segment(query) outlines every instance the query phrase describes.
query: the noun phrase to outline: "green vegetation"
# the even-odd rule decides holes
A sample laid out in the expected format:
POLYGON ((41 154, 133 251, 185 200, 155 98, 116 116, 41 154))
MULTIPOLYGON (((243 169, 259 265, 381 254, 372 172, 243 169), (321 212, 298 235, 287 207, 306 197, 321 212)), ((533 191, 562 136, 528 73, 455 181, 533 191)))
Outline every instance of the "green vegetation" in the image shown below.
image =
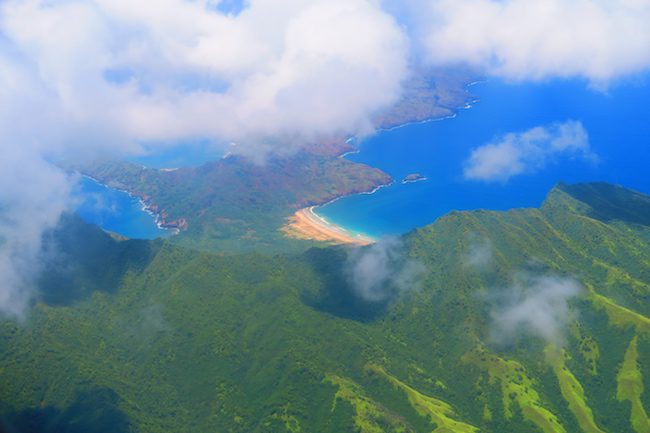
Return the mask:
POLYGON ((458 421, 453 419, 456 415, 452 407, 448 404, 440 400, 424 395, 387 373, 381 366, 370 364, 366 367, 371 371, 385 378, 397 388, 405 391, 411 404, 419 414, 429 418, 436 427, 432 433, 473 433, 477 431, 476 427, 458 421))
POLYGON ((354 421, 360 433, 405 432, 413 431, 400 418, 392 414, 371 399, 366 396, 360 386, 350 380, 331 375, 327 377, 326 380, 340 387, 335 396, 336 399, 333 404, 332 411, 333 413, 337 407, 337 403, 341 400, 345 400, 353 406, 355 412, 354 421))
POLYGON ((562 395, 568 404, 569 408, 576 418, 582 430, 586 433, 605 433, 596 425, 591 408, 588 406, 584 390, 581 384, 565 365, 564 360, 565 354, 563 350, 551 345, 546 348, 546 359, 552 367, 558 381, 562 395))
POLYGON ((525 419, 535 424, 545 433, 559 433, 566 432, 565 428, 561 425, 556 416, 542 405, 539 394, 535 389, 535 385, 532 379, 527 375, 523 366, 514 360, 505 360, 495 355, 491 354, 485 349, 480 348, 468 353, 462 358, 464 362, 474 364, 488 372, 490 383, 500 382, 503 401, 504 414, 507 419, 511 419, 513 415, 512 405, 517 404, 521 410, 525 419))
POLYGON ((599 308, 605 309, 612 325, 622 327, 632 326, 637 328, 638 332, 646 333, 650 332, 650 319, 625 307, 620 306, 610 299, 592 291, 591 296, 592 302, 599 308))
POLYGON ((617 400, 622 401, 628 400, 631 404, 631 424, 637 433, 650 432, 650 420, 641 400, 644 389, 642 374, 639 368, 638 359, 638 351, 637 347, 638 339, 636 335, 630 343, 628 350, 626 352, 624 360, 617 377, 618 386, 617 391, 617 400))
POLYGON ((578 326, 573 326, 572 332, 578 343, 579 352, 582 356, 582 359, 588 363, 590 373, 594 376, 597 376, 598 372, 598 361, 600 354, 599 348, 597 343, 591 336, 583 335, 578 326))
POLYGON ((49 248, 63 252, 39 279, 41 295, 24 322, 0 321, 0 431, 19 432, 277 432, 349 432, 628 433, 648 431, 648 344, 650 228, 642 217, 645 197, 629 191, 631 209, 626 209, 625 190, 597 185, 560 187, 553 189, 541 208, 500 212, 454 212, 403 237, 405 255, 427 268, 420 285, 379 303, 361 299, 346 276, 347 247, 313 248, 305 252, 225 254, 198 250, 167 241, 118 240, 72 217, 48 238, 49 248), (583 292, 567 299, 569 314, 560 322, 560 335, 549 337, 520 325, 504 336, 492 322, 516 300, 510 299, 514 279, 522 286, 543 276, 579 281, 583 292))

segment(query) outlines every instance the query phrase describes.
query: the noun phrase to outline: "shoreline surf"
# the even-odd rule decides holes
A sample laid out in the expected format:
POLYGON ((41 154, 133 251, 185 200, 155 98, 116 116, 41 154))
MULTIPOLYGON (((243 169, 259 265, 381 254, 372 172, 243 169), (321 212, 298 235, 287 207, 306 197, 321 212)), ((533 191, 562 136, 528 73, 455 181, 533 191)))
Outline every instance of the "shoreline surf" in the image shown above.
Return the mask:
MULTIPOLYGON (((290 222, 282 227, 282 231, 289 237, 297 237, 289 233, 297 232, 300 239, 323 240, 318 237, 325 235, 320 234, 320 229, 326 234, 330 228, 334 228, 337 235, 342 234, 352 240, 340 243, 356 243, 355 238, 349 236, 350 231, 343 226, 329 222, 322 216, 317 213, 314 209, 318 207, 324 207, 344 198, 356 195, 368 195, 373 194, 383 188, 389 187, 397 183, 394 179, 390 183, 380 185, 368 191, 350 195, 340 196, 320 205, 301 209, 289 218, 290 222), (297 219, 304 218, 303 212, 309 211, 315 218, 309 219, 309 223, 305 222, 304 227, 296 223, 297 219), (315 231, 314 237, 308 236, 312 229, 315 231), (319 219, 322 223, 318 224, 319 219)), ((480 98, 474 98, 462 106, 454 108, 451 114, 414 121, 408 121, 400 124, 385 128, 376 128, 375 133, 389 132, 406 127, 453 119, 457 117, 458 113, 462 110, 469 110, 476 104, 480 102, 480 98)), ((350 155, 361 153, 361 147, 356 147, 355 149, 346 151, 337 156, 340 158, 344 158, 350 155)), ((414 180, 401 180, 401 184, 414 183, 429 180, 425 177, 414 180)), ((485 83, 487 81, 479 80, 465 84, 466 89, 476 85, 485 83)), ((365 244, 375 243, 377 240, 366 235, 358 235, 367 240, 371 241, 365 244)), ((349 143, 356 141, 357 137, 351 136, 345 142, 349 143)), ((330 240, 336 238, 333 235, 330 240)))
POLYGON ((155 225, 161 232, 161 237, 167 235, 176 235, 180 233, 180 229, 173 227, 165 227, 161 213, 153 210, 150 204, 146 203, 143 198, 129 191, 108 185, 93 177, 86 174, 80 174, 80 176, 89 180, 104 188, 126 194, 132 199, 137 201, 141 210, 152 218, 155 225))
POLYGON ((338 244, 350 244, 360 246, 364 246, 376 242, 376 240, 364 235, 352 233, 348 230, 340 226, 330 223, 324 218, 318 215, 314 210, 316 206, 301 209, 296 212, 289 218, 289 222, 281 229, 285 235, 292 238, 328 242, 338 244))

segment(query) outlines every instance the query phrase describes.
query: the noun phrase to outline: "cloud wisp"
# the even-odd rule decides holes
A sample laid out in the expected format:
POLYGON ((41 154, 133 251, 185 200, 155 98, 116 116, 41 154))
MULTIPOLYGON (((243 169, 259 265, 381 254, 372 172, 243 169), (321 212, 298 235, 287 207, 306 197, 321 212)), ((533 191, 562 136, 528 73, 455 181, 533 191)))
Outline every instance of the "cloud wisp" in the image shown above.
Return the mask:
POLYGON ((346 271, 350 285, 357 296, 369 302, 384 302, 393 298, 402 292, 417 290, 420 286, 422 277, 425 269, 422 264, 407 257, 403 243, 399 238, 385 238, 370 246, 351 250, 346 263, 346 271))
POLYGON ((481 237, 475 234, 470 234, 467 238, 468 245, 467 246, 467 250, 462 258, 462 262, 464 266, 472 269, 481 270, 485 269, 494 262, 495 249, 491 240, 486 238, 481 237))
POLYGON ((579 158, 593 162, 597 162, 597 156, 591 151, 587 131, 580 121, 569 120, 565 122, 536 127, 520 133, 509 133, 489 143, 474 149, 465 163, 463 175, 465 179, 489 182, 506 182, 514 176, 533 173, 542 169, 549 163, 561 157, 579 158))
POLYGON ((512 285, 494 299, 498 305, 491 314, 492 322, 490 338, 497 344, 506 344, 514 339, 523 332, 543 339, 547 342, 562 346, 565 338, 565 329, 575 317, 569 306, 569 301, 581 294, 582 288, 577 281, 571 278, 556 276, 531 276, 519 274, 512 285))

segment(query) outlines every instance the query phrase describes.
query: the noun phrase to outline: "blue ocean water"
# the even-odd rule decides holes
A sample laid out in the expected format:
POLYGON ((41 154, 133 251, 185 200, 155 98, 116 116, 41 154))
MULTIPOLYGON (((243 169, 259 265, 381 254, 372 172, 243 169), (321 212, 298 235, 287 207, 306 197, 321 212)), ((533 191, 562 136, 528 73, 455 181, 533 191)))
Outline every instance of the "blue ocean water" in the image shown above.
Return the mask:
POLYGON ((168 236, 170 231, 157 227, 154 217, 143 210, 140 201, 126 193, 109 188, 87 177, 82 177, 75 192, 77 203, 76 212, 81 218, 102 228, 130 238, 139 239, 153 239, 168 236))
POLYGON ((542 83, 511 84, 494 79, 469 89, 480 100, 472 108, 460 111, 456 117, 420 124, 409 125, 389 131, 380 132, 362 142, 359 153, 346 156, 351 160, 380 168, 390 174, 396 181, 393 185, 379 190, 373 194, 346 197, 317 209, 318 213, 330 221, 352 231, 376 237, 402 233, 427 224, 452 210, 490 209, 501 210, 518 207, 535 207, 540 205, 548 191, 558 182, 607 181, 650 194, 650 77, 640 77, 636 81, 617 85, 604 91, 591 88, 585 82, 576 80, 560 80, 542 83), (558 158, 537 172, 514 177, 505 183, 472 181, 463 179, 463 167, 472 150, 510 132, 522 132, 534 127, 568 120, 581 121, 588 133, 591 149, 598 157, 598 163, 580 158, 558 158), (420 173, 427 177, 426 181, 404 184, 399 181, 411 173, 420 173))
MULTIPOLYGON (((132 239, 152 239, 169 236, 171 231, 157 227, 154 216, 144 210, 140 201, 127 193, 109 188, 86 177, 82 177, 75 192, 77 205, 76 213, 87 222, 98 226, 104 229, 132 239)), ((154 152, 138 157, 131 158, 130 162, 153 168, 172 168, 196 166, 222 157, 225 146, 205 140, 197 140, 190 142, 180 142, 161 151, 154 152)))
MULTIPOLYGON (((592 89, 585 82, 562 80, 543 83, 511 84, 497 80, 470 87, 471 92, 480 100, 472 108, 460 111, 456 117, 382 131, 363 141, 358 154, 350 154, 345 158, 380 168, 390 174, 397 182, 374 193, 346 197, 317 209, 318 213, 332 222, 355 232, 377 237, 402 233, 427 224, 452 210, 490 209, 501 210, 517 207, 538 206, 556 182, 607 181, 650 194, 650 76, 602 91, 592 89), (505 183, 470 181, 463 179, 463 166, 472 150, 510 132, 521 132, 534 127, 568 120, 581 121, 588 132, 592 152, 598 155, 599 163, 579 158, 559 158, 535 173, 513 177, 505 183), (410 173, 420 173, 427 177, 426 181, 402 184, 400 180, 410 173)), ((107 188, 85 177, 80 184, 78 214, 87 221, 128 237, 149 239, 168 235, 168 231, 159 229, 152 216, 142 210, 140 202, 123 192, 107 188)), ((144 165, 157 168, 196 165, 221 157, 224 147, 205 141, 197 141, 134 160, 144 165)))

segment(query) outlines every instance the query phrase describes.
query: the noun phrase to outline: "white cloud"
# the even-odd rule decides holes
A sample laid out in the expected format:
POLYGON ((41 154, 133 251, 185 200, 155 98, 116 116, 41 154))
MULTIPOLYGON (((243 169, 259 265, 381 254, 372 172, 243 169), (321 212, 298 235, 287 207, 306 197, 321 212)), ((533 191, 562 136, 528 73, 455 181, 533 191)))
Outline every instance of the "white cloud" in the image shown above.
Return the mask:
POLYGON ((469 180, 492 181, 504 182, 517 175, 533 173, 545 167, 547 163, 561 156, 577 157, 597 162, 597 156, 591 152, 587 132, 582 124, 577 121, 570 120, 563 123, 555 123, 550 125, 536 127, 521 133, 509 133, 492 142, 474 149, 465 164, 464 171, 464 177, 469 180))
POLYGON ((0 160, 0 224, 0 314, 20 319, 33 294, 33 283, 40 269, 41 238, 43 231, 55 226, 66 205, 70 190, 68 179, 45 161, 32 158, 24 158, 20 151, 4 152, 0 160))
POLYGON ((422 264, 407 257, 402 240, 397 238, 387 237, 370 246, 356 249, 350 251, 347 262, 347 270, 348 278, 353 289, 360 298, 372 302, 380 302, 388 300, 402 292, 416 290, 419 286, 425 269, 422 264))
POLYGON ((368 0, 255 1, 238 16, 227 16, 216 12, 201 1, 165 0, 154 2, 121 0, 66 1, 5 1, 0 8, 0 28, 8 46, 0 55, 3 61, 19 65, 19 74, 30 78, 29 86, 36 84, 67 125, 66 136, 77 132, 84 136, 89 125, 107 132, 113 147, 121 142, 128 148, 135 141, 167 141, 192 137, 205 137, 246 142, 285 134, 312 137, 319 134, 362 131, 370 129, 369 117, 373 112, 390 104, 399 96, 400 84, 406 75, 407 39, 391 17, 368 0))
POLYGON ((567 303, 581 293, 582 287, 578 282, 570 278, 555 276, 533 277, 519 274, 518 281, 510 287, 497 299, 501 305, 492 312, 492 319, 491 338, 498 343, 507 343, 517 336, 521 332, 527 332, 542 338, 548 342, 563 345, 565 327, 575 318, 567 303))
POLYGON ((650 65, 650 0, 432 0, 423 2, 415 1, 422 8, 421 19, 425 20, 422 39, 430 61, 437 64, 468 63, 484 68, 490 74, 517 80, 581 76, 598 85, 605 85, 612 79, 646 70, 650 65))
POLYGON ((484 269, 491 265, 494 260, 494 255, 495 253, 493 244, 491 240, 487 238, 483 238, 475 234, 470 233, 467 238, 468 243, 466 252, 462 260, 464 266, 478 270, 484 269))

